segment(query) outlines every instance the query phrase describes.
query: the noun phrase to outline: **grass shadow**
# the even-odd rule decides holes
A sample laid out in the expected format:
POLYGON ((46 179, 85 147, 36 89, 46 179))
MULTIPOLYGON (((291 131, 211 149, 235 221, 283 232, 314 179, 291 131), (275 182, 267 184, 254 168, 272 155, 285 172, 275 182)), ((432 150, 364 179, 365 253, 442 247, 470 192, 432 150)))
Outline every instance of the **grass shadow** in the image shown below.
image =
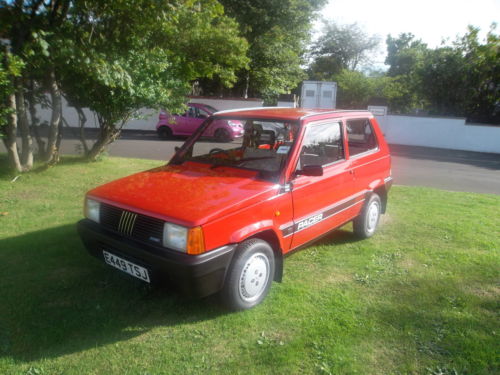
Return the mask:
POLYGON ((0 179, 4 180, 11 179, 15 177, 15 174, 10 167, 7 154, 0 153, 0 179))
MULTIPOLYGON (((52 166, 48 166, 44 164, 40 163, 35 159, 34 167, 31 171, 26 173, 42 173, 47 170, 55 166, 61 165, 64 166, 69 166, 85 164, 90 163, 82 156, 65 155, 60 157, 60 161, 56 165, 52 166)), ((15 171, 10 167, 8 157, 6 154, 0 154, 0 180, 11 180, 21 174, 15 171)))
POLYGON ((347 229, 341 228, 343 229, 337 229, 328 233, 324 236, 318 240, 311 244, 316 246, 325 245, 340 245, 350 243, 354 243, 363 240, 357 236, 351 229, 347 229))
POLYGON ((0 313, 0 357, 10 357, 17 361, 31 361, 43 358, 54 358, 92 348, 131 339, 159 326, 166 331, 174 327, 196 321, 210 320, 227 313, 210 299, 188 299, 164 287, 151 287, 103 264, 87 254, 79 239, 74 225, 66 225, 0 240, 0 313))

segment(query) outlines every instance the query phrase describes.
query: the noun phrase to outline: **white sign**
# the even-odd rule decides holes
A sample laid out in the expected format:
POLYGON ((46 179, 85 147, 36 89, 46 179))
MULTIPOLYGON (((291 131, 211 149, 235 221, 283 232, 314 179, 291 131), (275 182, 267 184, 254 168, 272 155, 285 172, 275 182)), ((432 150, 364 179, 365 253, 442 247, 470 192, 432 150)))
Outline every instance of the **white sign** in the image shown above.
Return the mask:
POLYGON ((369 111, 375 116, 386 116, 387 114, 388 107, 386 106, 368 106, 368 111, 369 111))

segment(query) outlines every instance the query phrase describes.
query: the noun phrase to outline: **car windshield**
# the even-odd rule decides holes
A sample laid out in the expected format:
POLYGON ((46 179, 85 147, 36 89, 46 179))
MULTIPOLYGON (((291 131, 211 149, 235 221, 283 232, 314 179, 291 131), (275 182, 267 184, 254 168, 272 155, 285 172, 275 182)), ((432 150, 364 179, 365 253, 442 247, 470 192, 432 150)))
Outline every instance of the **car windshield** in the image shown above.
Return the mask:
POLYGON ((217 109, 212 106, 205 104, 204 103, 204 107, 209 111, 212 113, 214 113, 218 111, 217 109))
POLYGON ((298 123, 272 120, 249 119, 212 118, 203 125, 185 144, 171 162, 178 164, 188 161, 193 161, 211 164, 211 168, 228 167, 240 168, 258 171, 262 178, 274 180, 278 178, 291 150, 299 130, 298 123), (241 135, 225 142, 213 142, 213 140, 200 137, 211 127, 220 125, 226 123, 233 127, 242 127, 241 135))

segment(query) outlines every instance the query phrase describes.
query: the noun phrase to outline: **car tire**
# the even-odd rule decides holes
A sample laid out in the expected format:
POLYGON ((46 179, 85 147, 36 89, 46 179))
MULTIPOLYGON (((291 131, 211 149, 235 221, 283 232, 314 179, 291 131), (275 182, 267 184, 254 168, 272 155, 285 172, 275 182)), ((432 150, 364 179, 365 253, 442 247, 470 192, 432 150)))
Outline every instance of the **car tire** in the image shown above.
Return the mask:
POLYGON ((274 252, 270 245, 265 241, 258 239, 250 239, 241 243, 237 248, 220 295, 222 303, 228 308, 233 311, 250 309, 262 302, 268 293, 274 278, 275 266, 274 252))
POLYGON ((228 142, 232 140, 231 137, 231 136, 228 130, 223 128, 220 128, 216 130, 214 134, 215 138, 218 142, 228 142))
POLYGON ((162 126, 158 128, 157 131, 159 138, 165 140, 172 139, 172 131, 169 127, 165 126, 162 126))
POLYGON ((376 193, 372 193, 369 198, 364 205, 360 215, 353 220, 353 225, 354 233, 360 238, 368 238, 374 235, 380 218, 381 210, 381 202, 380 198, 376 193))

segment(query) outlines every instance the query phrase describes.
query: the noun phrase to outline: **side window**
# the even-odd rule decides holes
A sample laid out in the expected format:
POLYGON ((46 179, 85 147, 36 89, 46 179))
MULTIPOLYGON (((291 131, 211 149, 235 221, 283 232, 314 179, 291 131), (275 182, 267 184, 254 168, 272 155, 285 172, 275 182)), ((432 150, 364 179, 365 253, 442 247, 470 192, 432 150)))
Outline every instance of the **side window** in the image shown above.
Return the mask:
POLYGON ((210 114, 208 112, 201 108, 197 108, 198 112, 197 114, 197 118, 199 118, 203 119, 208 118, 210 114))
POLYGON ((190 117, 193 118, 197 117, 198 109, 199 108, 193 107, 189 107, 188 110, 187 114, 189 118, 190 117))
POLYGON ((342 129, 341 124, 337 122, 326 123, 311 125, 307 128, 300 154, 298 169, 300 169, 306 165, 318 165, 322 166, 344 159, 344 153, 342 137, 342 129))
POLYGON ((358 119, 354 120, 347 120, 347 127, 349 154, 352 156, 377 148, 377 143, 375 135, 371 124, 369 119, 358 119))

